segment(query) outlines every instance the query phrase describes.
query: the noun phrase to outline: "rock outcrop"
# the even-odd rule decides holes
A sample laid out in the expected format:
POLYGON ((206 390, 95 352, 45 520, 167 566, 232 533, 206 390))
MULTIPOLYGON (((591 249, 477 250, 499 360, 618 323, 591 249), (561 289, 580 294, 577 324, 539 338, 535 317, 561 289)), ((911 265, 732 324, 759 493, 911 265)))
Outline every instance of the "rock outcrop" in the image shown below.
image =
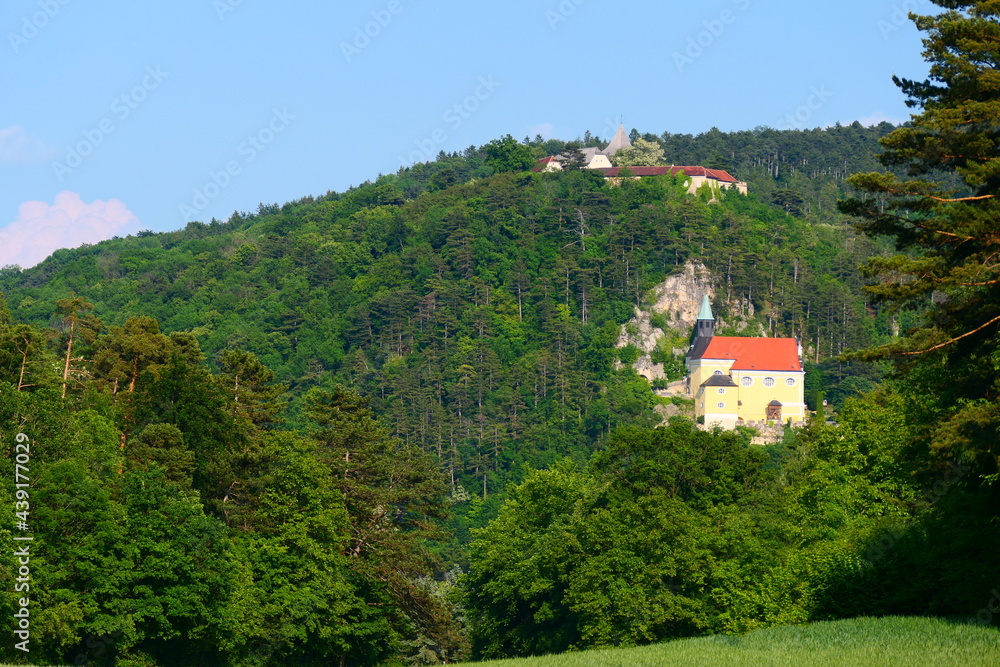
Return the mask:
MULTIPOLYGON (((638 374, 651 381, 665 377, 663 365, 652 363, 651 355, 667 332, 662 328, 654 326, 652 321, 654 316, 669 329, 682 334, 689 333, 694 328, 703 297, 707 294, 711 300, 715 295, 710 272, 699 261, 689 261, 680 274, 669 277, 651 291, 649 300, 653 303, 646 309, 636 308, 634 318, 624 326, 616 347, 623 348, 631 344, 640 350, 640 356, 634 366, 638 374)), ((687 352, 686 348, 673 349, 674 355, 682 355, 687 352)))

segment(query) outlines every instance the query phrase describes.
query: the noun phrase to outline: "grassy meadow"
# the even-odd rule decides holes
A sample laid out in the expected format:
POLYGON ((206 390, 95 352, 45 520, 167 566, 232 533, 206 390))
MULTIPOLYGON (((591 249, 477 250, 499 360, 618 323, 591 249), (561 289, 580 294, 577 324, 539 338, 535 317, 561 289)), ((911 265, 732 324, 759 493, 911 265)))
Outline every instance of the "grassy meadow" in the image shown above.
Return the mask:
POLYGON ((957 623, 942 619, 915 617, 888 617, 884 618, 863 618, 816 623, 805 626, 786 626, 756 631, 743 636, 718 635, 626 649, 607 649, 540 657, 471 663, 483 667, 657 667, 668 665, 729 666, 733 665, 774 666, 808 665, 814 667, 839 665, 892 666, 1000 666, 1000 632, 996 628, 957 623))

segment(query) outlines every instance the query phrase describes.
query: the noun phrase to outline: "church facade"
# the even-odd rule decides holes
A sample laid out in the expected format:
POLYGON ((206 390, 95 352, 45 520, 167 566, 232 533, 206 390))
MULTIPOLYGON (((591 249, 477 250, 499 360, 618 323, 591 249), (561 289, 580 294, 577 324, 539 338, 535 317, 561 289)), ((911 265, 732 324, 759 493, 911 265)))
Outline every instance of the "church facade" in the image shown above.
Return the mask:
POLYGON ((786 423, 799 424, 805 421, 806 409, 804 398, 804 372, 798 341, 793 338, 720 337, 714 335, 715 321, 707 295, 699 314, 692 346, 686 358, 688 395, 695 399, 695 416, 703 419, 705 426, 718 425, 729 430, 739 425, 751 426, 786 423))

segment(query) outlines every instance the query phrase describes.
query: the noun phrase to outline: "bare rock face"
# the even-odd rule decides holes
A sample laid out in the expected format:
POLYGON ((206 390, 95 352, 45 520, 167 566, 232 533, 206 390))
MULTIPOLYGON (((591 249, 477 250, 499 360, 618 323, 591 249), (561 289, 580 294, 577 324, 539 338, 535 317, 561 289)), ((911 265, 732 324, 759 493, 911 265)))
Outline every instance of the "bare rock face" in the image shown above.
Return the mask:
POLYGON ((682 331, 689 331, 694 328, 704 295, 708 295, 710 300, 714 300, 715 294, 710 273, 706 267, 697 261, 689 261, 681 274, 668 278, 653 290, 653 295, 657 300, 650 310, 665 315, 672 328, 682 331))
POLYGON ((661 417, 663 422, 668 422, 671 417, 682 415, 681 409, 676 405, 671 404, 665 405, 660 404, 655 406, 654 411, 661 417))
MULTIPOLYGON (((651 319, 654 314, 660 315, 668 328, 679 333, 689 333, 694 328, 703 298, 707 294, 711 300, 715 295, 709 271, 699 261, 689 261, 681 273, 670 277, 652 290, 647 300, 651 304, 647 309, 636 308, 634 317, 623 328, 616 347, 623 348, 631 344, 638 348, 641 354, 634 366, 638 374, 650 381, 664 377, 663 364, 653 364, 650 356, 666 333, 662 328, 653 326, 651 319)), ((687 350, 674 350, 675 354, 683 354, 687 350)))

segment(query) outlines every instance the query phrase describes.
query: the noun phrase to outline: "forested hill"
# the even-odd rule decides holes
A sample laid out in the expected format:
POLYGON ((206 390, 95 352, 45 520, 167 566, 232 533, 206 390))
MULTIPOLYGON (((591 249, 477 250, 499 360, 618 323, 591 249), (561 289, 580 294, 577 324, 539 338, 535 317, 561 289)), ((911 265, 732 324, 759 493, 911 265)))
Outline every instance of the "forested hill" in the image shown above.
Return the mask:
MULTIPOLYGON (((883 170, 876 156, 882 152, 879 141, 896 127, 886 121, 870 128, 855 122, 846 126, 838 124, 832 127, 803 130, 780 130, 763 127, 743 131, 723 132, 715 128, 697 135, 663 132, 661 136, 632 130, 631 137, 655 142, 663 148, 665 162, 678 165, 699 165, 726 170, 749 184, 751 189, 763 202, 772 203, 793 213, 830 221, 842 219, 837 213, 836 202, 852 191, 845 179, 853 173, 883 170)), ((584 138, 585 145, 604 146, 607 140, 587 134, 584 138)))
MULTIPOLYGON (((652 393, 631 371, 615 370, 617 333, 650 288, 693 258, 703 261, 713 273, 726 300, 715 307, 736 321, 754 307, 757 330, 802 338, 810 358, 821 360, 878 342, 890 327, 865 305, 856 267, 877 248, 842 225, 814 224, 751 197, 728 194, 717 203, 685 194, 682 183, 666 177, 610 187, 594 172, 487 174, 492 171, 482 150, 448 157, 348 191, 233 215, 227 223, 191 223, 182 231, 117 239, 91 247, 60 251, 32 270, 3 269, 1 286, 17 320, 64 330, 68 324, 55 302, 76 295, 90 303, 106 329, 140 316, 154 317, 164 331, 193 333, 214 367, 223 349, 252 351, 291 388, 292 424, 304 389, 345 383, 363 392, 397 435, 437 456, 455 488, 462 481, 483 493, 504 486, 508 475, 526 461, 540 466, 568 454, 585 456, 601 436, 624 423, 652 423, 652 393)), ((77 343, 81 370, 100 374, 90 360, 114 342, 106 335, 77 343)))

